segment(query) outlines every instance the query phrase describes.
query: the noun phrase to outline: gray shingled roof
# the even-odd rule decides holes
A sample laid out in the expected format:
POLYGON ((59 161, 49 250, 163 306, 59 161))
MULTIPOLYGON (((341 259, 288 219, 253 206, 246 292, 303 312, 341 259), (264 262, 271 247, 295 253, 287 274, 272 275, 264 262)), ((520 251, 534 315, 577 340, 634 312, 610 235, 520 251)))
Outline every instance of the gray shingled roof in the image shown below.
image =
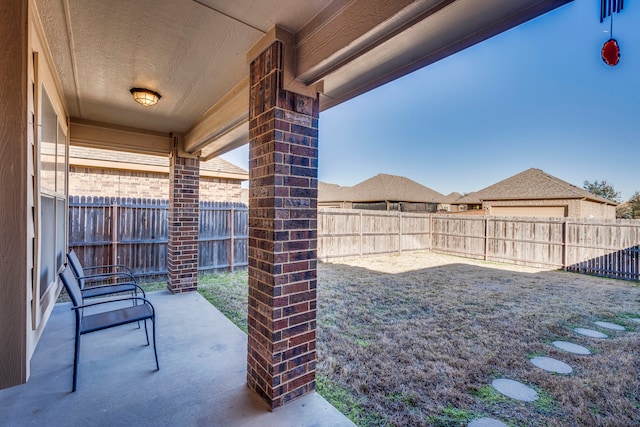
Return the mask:
MULTIPOLYGON (((150 155, 135 153, 126 153, 117 151, 75 146, 70 146, 69 153, 70 157, 76 159, 84 159, 123 163, 167 167, 169 167, 169 158, 165 156, 150 155)), ((244 179, 248 179, 248 171, 245 170, 221 158, 217 157, 208 161, 200 163, 200 169, 208 171, 241 175, 247 175, 244 179)))
POLYGON ((452 203, 463 197, 463 194, 458 192, 452 192, 446 196, 446 200, 445 203, 452 203))
POLYGON ((539 169, 532 168, 518 174, 457 200, 455 204, 469 204, 480 203, 480 201, 505 200, 560 199, 585 199, 613 205, 617 205, 617 203, 595 195, 546 173, 539 169))
POLYGON ((453 201, 452 204, 481 204, 482 202, 478 196, 477 197, 478 192, 471 192, 453 201))
POLYGON ((360 183, 352 187, 346 187, 320 182, 319 185, 318 197, 320 202, 342 202, 346 201, 353 202, 398 201, 411 202, 442 203, 446 200, 446 196, 407 178, 393 175, 379 174, 360 183))
POLYGON ((327 183, 323 182, 319 182, 318 187, 318 202, 339 202, 350 201, 350 191, 352 187, 345 187, 334 184, 327 183))

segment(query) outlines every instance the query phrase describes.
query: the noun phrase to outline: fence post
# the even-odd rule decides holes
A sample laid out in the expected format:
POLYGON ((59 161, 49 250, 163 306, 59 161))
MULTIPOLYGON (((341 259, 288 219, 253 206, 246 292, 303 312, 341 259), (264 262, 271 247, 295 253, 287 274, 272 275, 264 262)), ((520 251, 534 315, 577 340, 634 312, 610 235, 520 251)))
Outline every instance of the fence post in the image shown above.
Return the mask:
POLYGON ((428 241, 429 243, 428 250, 430 253, 433 249, 433 241, 434 237, 433 228, 433 216, 435 215, 430 213, 428 217, 428 230, 429 236, 428 241))
POLYGON ((400 211, 398 212, 399 230, 399 242, 398 253, 401 254, 402 252, 402 239, 403 221, 402 212, 400 211))
POLYGON ((488 216, 485 216, 484 225, 484 261, 488 261, 488 246, 489 242, 488 235, 488 223, 489 219, 488 216))
POLYGON ((235 234, 234 219, 235 213, 233 204, 231 204, 230 209, 230 219, 229 224, 230 232, 229 247, 230 245, 229 252, 229 257, 230 271, 233 272, 234 270, 234 262, 235 264, 234 255, 234 250, 235 246, 234 241, 235 234))
MULTIPOLYGON (((111 256, 112 260, 111 264, 119 264, 117 255, 118 253, 118 221, 119 215, 118 202, 118 198, 113 198, 111 206, 112 226, 112 234, 111 238, 112 242, 111 247, 111 256)), ((118 270, 114 267, 114 273, 118 270)))
POLYGON ((568 230, 568 221, 566 218, 563 222, 562 238, 563 242, 563 253, 562 260, 563 270, 566 271, 568 270, 568 242, 567 244, 568 236, 567 234, 568 230))
POLYGON ((364 256, 363 255, 363 215, 362 211, 359 212, 360 220, 360 257, 364 256))

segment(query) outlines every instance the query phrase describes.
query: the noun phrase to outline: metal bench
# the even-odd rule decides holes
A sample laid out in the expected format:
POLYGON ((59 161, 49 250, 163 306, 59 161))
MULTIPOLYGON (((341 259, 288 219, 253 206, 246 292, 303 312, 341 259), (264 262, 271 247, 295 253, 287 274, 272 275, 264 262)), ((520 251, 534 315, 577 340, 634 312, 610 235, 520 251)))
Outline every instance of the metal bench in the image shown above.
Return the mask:
POLYGON ((134 296, 112 299, 104 299, 88 303, 84 302, 85 297, 81 289, 77 278, 67 265, 59 275, 72 301, 75 314, 75 346, 73 376, 73 385, 72 392, 77 390, 77 375, 80 352, 81 335, 106 329, 130 323, 144 321, 147 346, 149 342, 147 320, 151 320, 153 344, 156 366, 159 371, 159 366, 156 346, 155 319, 155 311, 153 305, 144 297, 134 296), (115 308, 110 310, 84 316, 84 308, 115 303, 123 301, 136 301, 136 305, 115 308))
POLYGON ((92 298, 111 295, 117 293, 130 292, 135 296, 141 291, 143 297, 146 297, 144 290, 138 285, 131 271, 128 267, 119 264, 88 267, 83 267, 75 251, 72 248, 67 254, 68 263, 73 271, 77 279, 84 298, 92 298), (116 283, 110 284, 87 286, 88 283, 99 281, 111 280, 115 279, 116 283), (113 272, 105 272, 93 274, 86 274, 87 271, 96 270, 108 270, 113 268, 113 272))

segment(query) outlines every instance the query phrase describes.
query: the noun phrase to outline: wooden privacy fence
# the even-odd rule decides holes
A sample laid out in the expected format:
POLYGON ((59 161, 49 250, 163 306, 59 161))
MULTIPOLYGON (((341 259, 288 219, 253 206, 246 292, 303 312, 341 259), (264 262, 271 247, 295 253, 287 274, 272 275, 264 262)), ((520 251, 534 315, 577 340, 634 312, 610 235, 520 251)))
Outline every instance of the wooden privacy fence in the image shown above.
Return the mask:
POLYGON ((413 250, 429 250, 471 258, 539 267, 560 268, 570 271, 631 280, 640 280, 640 220, 617 220, 613 221, 560 218, 524 218, 438 214, 418 214, 340 209, 320 209, 318 217, 318 258, 322 260, 385 253, 396 253, 413 250))
MULTIPOLYGON (((484 260, 552 268, 631 280, 640 280, 640 220, 603 221, 560 218, 525 218, 408 213, 364 210, 322 208, 318 212, 318 259, 322 260, 419 250, 427 250, 484 260)), ((85 265, 121 263, 130 265, 138 276, 161 276, 166 274, 168 202, 156 200, 74 196, 69 199, 69 247, 74 248, 85 265)), ((200 202, 199 267, 201 271, 231 269, 248 265, 248 210, 245 205, 213 202, 200 202)))
MULTIPOLYGON (((76 251, 84 265, 100 265, 118 263, 130 266, 138 277, 152 277, 167 275, 167 254, 169 202, 161 200, 103 197, 87 197, 69 196, 69 247, 76 251)), ((247 265, 248 218, 246 206, 241 204, 210 202, 200 202, 199 259, 199 270, 204 271, 211 270, 230 269, 247 265)))
POLYGON ((370 210, 336 209, 319 209, 318 216, 318 259, 323 260, 329 260, 337 258, 389 253, 399 253, 404 251, 421 250, 429 250, 431 246, 429 214, 402 213, 370 210))

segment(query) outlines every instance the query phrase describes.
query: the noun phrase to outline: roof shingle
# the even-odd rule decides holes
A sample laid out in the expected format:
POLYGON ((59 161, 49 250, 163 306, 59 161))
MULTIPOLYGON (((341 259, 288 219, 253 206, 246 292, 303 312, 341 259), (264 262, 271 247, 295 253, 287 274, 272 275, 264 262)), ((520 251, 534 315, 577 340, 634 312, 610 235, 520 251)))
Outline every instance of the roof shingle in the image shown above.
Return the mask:
POLYGON ((481 201, 500 200, 562 199, 585 199, 613 205, 618 205, 616 203, 604 198, 595 195, 585 190, 546 173, 539 169, 531 168, 483 189, 465 196, 454 202, 457 204, 469 204, 480 203, 481 201))
POLYGON ((337 185, 320 182, 319 185, 318 197, 320 202, 369 202, 382 201, 436 203, 443 203, 448 197, 405 177, 383 174, 379 174, 351 187, 344 187, 337 185))

